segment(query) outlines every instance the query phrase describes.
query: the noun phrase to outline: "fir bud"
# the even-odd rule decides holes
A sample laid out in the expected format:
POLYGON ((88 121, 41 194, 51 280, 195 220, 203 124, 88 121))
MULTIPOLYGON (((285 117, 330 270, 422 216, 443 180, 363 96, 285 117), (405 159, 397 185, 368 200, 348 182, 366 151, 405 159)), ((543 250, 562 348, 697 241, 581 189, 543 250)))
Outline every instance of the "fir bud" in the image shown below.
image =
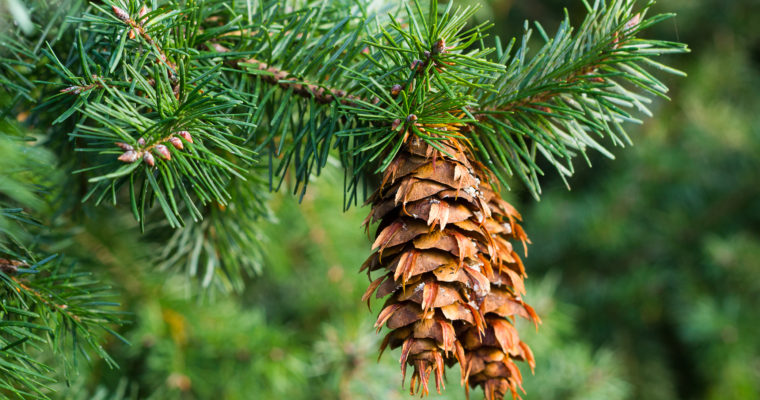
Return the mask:
POLYGON ((194 143, 192 137, 188 131, 180 131, 176 133, 189 143, 194 143))
POLYGON ((126 151, 130 151, 134 150, 133 146, 130 145, 126 143, 120 142, 116 142, 115 145, 120 148, 126 151))
POLYGON ((135 39, 136 36, 135 29, 130 29, 129 34, 129 39, 135 39))
POLYGON ((183 150, 184 148, 183 142, 178 138, 173 136, 169 139, 169 142, 178 150, 183 150))
POLYGON ((391 129, 395 131, 401 124, 401 120, 399 119, 395 119, 392 124, 391 127, 391 129))
POLYGON ((421 70, 423 63, 421 60, 417 59, 416 59, 411 63, 410 68, 413 71, 417 71, 421 70))
POLYGON ((155 152, 159 155, 158 156, 164 160, 168 161, 171 159, 171 155, 168 149, 165 145, 161 144, 154 146, 154 148, 155 152))
POLYGON ((403 89, 401 85, 397 84, 396 84, 392 86, 391 91, 391 96, 395 98, 396 97, 399 95, 402 90, 403 89))
POLYGON ((446 45, 444 40, 445 39, 441 38, 433 45, 432 50, 433 54, 437 55, 440 54, 444 53, 446 49, 445 45, 446 45))
POLYGON ((143 17, 148 13, 148 9, 144 4, 139 11, 138 16, 140 19, 140 24, 144 24, 146 21, 145 17, 144 19, 143 17))
POLYGON ((143 146, 147 143, 146 142, 144 138, 139 138, 137 142, 138 146, 142 147, 143 146))
POLYGON ((131 163, 135 162, 138 158, 140 154, 132 150, 128 150, 120 156, 119 155, 118 160, 127 163, 131 163))
POLYGON ((151 153, 149 152, 145 152, 143 156, 143 160, 145 163, 151 167, 154 167, 155 165, 155 159, 151 153))
POLYGON ((411 114, 407 116, 406 121, 410 123, 415 123, 418 119, 418 118, 415 114, 411 114))
POLYGON ((112 5, 112 9, 117 18, 125 22, 129 21, 129 14, 124 10, 114 5, 113 7, 112 5))
POLYGON ((632 17, 625 25, 625 29, 626 31, 631 29, 637 26, 641 21, 641 17, 640 13, 638 13, 632 17))

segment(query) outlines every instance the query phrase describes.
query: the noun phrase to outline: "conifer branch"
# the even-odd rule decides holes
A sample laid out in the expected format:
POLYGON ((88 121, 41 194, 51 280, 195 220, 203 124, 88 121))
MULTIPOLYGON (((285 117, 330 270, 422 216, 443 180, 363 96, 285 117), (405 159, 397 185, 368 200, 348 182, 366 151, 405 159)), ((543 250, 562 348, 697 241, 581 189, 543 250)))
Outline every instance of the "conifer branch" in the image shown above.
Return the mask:
MULTIPOLYGON (((59 121, 81 110, 83 115, 105 124, 102 112, 116 117, 154 106, 161 116, 176 112, 163 105, 182 101, 183 92, 204 95, 197 79, 212 71, 224 82, 213 89, 246 101, 250 116, 240 128, 248 133, 240 139, 254 144, 257 151, 270 154, 270 186, 278 175, 281 184, 291 165, 295 170, 296 188, 303 194, 310 175, 319 173, 335 147, 351 178, 345 190, 355 202, 358 182, 365 173, 383 171, 399 147, 398 138, 381 130, 413 115, 421 119, 420 124, 460 123, 472 125, 462 130, 481 160, 506 188, 511 175, 518 175, 536 196, 540 193, 539 176, 544 174, 535 159, 541 153, 565 178, 573 173, 572 158, 590 148, 611 155, 593 136, 601 134, 618 146, 630 142, 620 124, 638 119, 624 109, 631 106, 647 114, 646 99, 636 89, 661 95, 667 89, 636 62, 673 72, 649 59, 651 55, 685 50, 677 44, 636 39, 637 33, 668 16, 642 19, 647 7, 636 14, 632 0, 617 0, 607 5, 599 1, 588 8, 588 17, 575 34, 566 19, 552 40, 537 26, 547 43, 529 60, 528 55, 529 30, 513 55, 510 48, 481 48, 487 24, 465 27, 474 10, 448 8, 434 17, 417 4, 400 8, 406 13, 370 27, 371 18, 338 9, 306 8, 293 11, 276 4, 247 24, 232 23, 242 17, 241 10, 223 8, 218 1, 208 0, 208 6, 184 16, 169 8, 147 13, 143 7, 135 18, 115 4, 108 18, 89 16, 81 20, 98 26, 112 26, 114 18, 135 38, 147 43, 167 69, 167 78, 147 69, 129 70, 138 61, 123 49, 133 46, 127 36, 116 38, 98 35, 101 44, 122 40, 98 68, 113 72, 125 68, 127 74, 78 78, 59 62, 60 74, 75 83, 63 92, 86 94, 98 87, 106 91, 103 99, 111 105, 106 108, 90 98, 70 106, 59 121), (156 101, 167 91, 176 99, 148 104, 134 95, 136 87, 156 101), (444 113, 459 109, 467 116, 448 116, 449 121, 434 121, 444 113), (166 34, 173 29, 191 34, 185 41, 166 34), (421 88, 432 85, 438 88, 429 93, 421 88), (112 101, 117 91, 124 100, 112 101)), ((102 196, 120 180, 139 172, 133 168, 122 168, 98 177, 102 196)), ((211 180, 200 197, 203 204, 211 198, 224 204, 228 198, 211 180)), ((183 224, 176 205, 163 201, 162 206, 175 227, 183 224)), ((98 127, 96 136, 135 145, 120 133, 108 134, 98 127)), ((87 56, 82 48, 79 58, 83 69, 96 68, 94 56, 87 56)), ((215 143, 221 149, 231 149, 227 138, 224 143, 215 143)), ((188 130, 185 126, 173 124, 172 130, 188 130)), ((167 132, 149 140, 151 146, 167 132)), ((229 178, 236 175, 229 164, 229 178)), ((250 160, 241 159, 243 170, 250 160)))
MULTIPOLYGON (((566 19, 551 39, 538 24, 536 29, 547 43, 532 55, 527 49, 531 30, 506 48, 485 46, 489 24, 469 25, 474 9, 413 0, 378 10, 353 0, 305 0, 295 10, 285 1, 235 2, 216 0, 152 3, 153 12, 136 2, 108 1, 59 13, 70 16, 59 32, 32 39, 1 33, 0 85, 11 106, 1 116, 15 117, 14 104, 37 105, 30 121, 45 131, 29 132, 15 127, 0 137, 0 171, 0 210, 0 293, 5 296, 0 308, 4 323, 0 328, 0 362, 0 389, 24 398, 44 398, 51 368, 29 357, 30 349, 51 347, 62 355, 85 349, 113 363, 100 345, 100 331, 120 322, 104 287, 60 257, 45 256, 37 229, 45 224, 28 216, 47 208, 47 195, 38 194, 45 176, 60 184, 54 167, 39 173, 39 164, 61 166, 62 175, 79 174, 82 191, 60 190, 61 203, 126 204, 150 241, 163 250, 153 261, 159 269, 185 272, 204 286, 242 291, 246 277, 259 272, 263 249, 258 223, 267 216, 263 168, 253 168, 257 162, 266 165, 270 190, 292 176, 294 192, 305 193, 307 182, 338 158, 346 170, 346 204, 358 202, 363 177, 380 172, 387 174, 379 192, 410 193, 419 180, 425 190, 436 191, 413 217, 441 231, 472 233, 481 246, 470 247, 472 262, 464 267, 462 251, 470 242, 452 234, 462 268, 480 264, 473 255, 499 242, 487 230, 477 235, 489 207, 477 201, 478 191, 493 199, 491 173, 505 186, 516 174, 537 197, 540 193, 541 155, 565 178, 573 173, 573 158, 591 148, 610 156, 604 145, 630 143, 622 123, 638 121, 633 111, 648 114, 649 96, 666 97, 667 88, 649 70, 679 73, 650 59, 656 55, 687 51, 684 45, 637 38, 640 32, 668 16, 649 17, 630 0, 586 2, 588 19, 575 31, 566 19), (18 137, 48 135, 40 145, 20 147, 18 137), (390 189, 397 171, 407 168, 408 186, 390 189), (463 212, 471 223, 456 227, 452 219, 455 212, 463 212), (18 185, 20 174, 33 174, 34 185, 18 185), (45 88, 56 88, 38 103, 36 98, 45 88), (430 154, 436 154, 428 165, 415 165, 430 154), (448 186, 447 194, 432 182, 437 179, 448 186), (446 178, 447 164, 455 178, 446 178)), ((495 200, 503 215, 488 227, 526 241, 511 207, 495 200)), ((504 334, 508 322, 479 318, 474 322, 479 333, 498 325, 504 334)), ((376 205, 375 217, 399 205, 394 194, 376 205)), ((462 301, 462 314, 478 314, 468 301, 462 301)), ((434 295, 423 290, 423 302, 432 307, 434 295)), ((511 256, 512 247, 502 242, 502 254, 511 256)), ((407 212, 406 203, 388 221, 407 212)), ((64 205, 56 218, 71 212, 64 205)), ((418 249, 410 249, 410 257, 417 259, 418 249)), ((425 225, 419 235, 431 233, 425 225)))
MULTIPOLYGON (((326 87, 296 78, 290 72, 269 65, 254 58, 243 59, 238 59, 228 60, 227 64, 249 73, 253 73, 260 76, 261 80, 271 85, 276 85, 285 90, 290 90, 297 95, 308 98, 313 98, 320 104, 328 104, 336 101, 341 104, 349 106, 356 105, 357 96, 349 94, 344 90, 326 87)), ((211 43, 206 45, 209 50, 216 52, 224 57, 224 53, 230 52, 229 49, 217 43, 211 43)))
POLYGON ((77 322, 82 322, 82 318, 68 310, 68 305, 56 303, 45 298, 45 296, 38 291, 28 286, 16 277, 11 277, 12 281, 16 284, 17 288, 34 298, 40 303, 54 311, 63 313, 70 319, 77 322))
MULTIPOLYGON (((89 83, 78 85, 69 86, 59 91, 61 93, 76 95, 83 94, 94 89, 102 89, 106 86, 113 89, 117 89, 120 84, 124 86, 124 83, 116 81, 107 82, 107 78, 93 74, 89 83)), ((151 87, 155 87, 155 79, 149 79, 145 82, 151 87)), ((132 84, 132 78, 128 78, 125 83, 132 84)))
POLYGON ((170 72, 172 77, 176 77, 176 65, 168 60, 165 50, 155 41, 147 31, 144 26, 148 19, 147 15, 148 11, 147 7, 144 5, 140 8, 138 20, 132 19, 126 11, 115 5, 112 5, 113 12, 116 17, 130 27, 128 35, 129 39, 135 39, 136 35, 144 39, 147 44, 158 53, 158 60, 167 67, 170 72))
POLYGON ((261 267, 264 262, 264 251, 266 239, 261 231, 262 222, 275 219, 266 204, 268 198, 266 184, 255 171, 250 171, 248 181, 236 180, 230 186, 231 199, 228 205, 209 205, 204 212, 205 217, 203 221, 188 223, 185 227, 174 230, 166 229, 165 223, 158 225, 146 234, 167 245, 154 261, 160 270, 182 271, 188 278, 200 281, 202 287, 218 289, 225 292, 230 291, 243 292, 245 280, 261 272, 261 267))
POLYGON ((616 146, 624 146, 632 143, 623 126, 625 122, 639 123, 633 111, 652 116, 646 105, 651 102, 650 95, 666 98, 667 87, 646 70, 646 66, 683 76, 681 72, 653 61, 651 57, 664 54, 688 52, 686 45, 636 37, 641 31, 672 16, 660 15, 644 19, 652 1, 639 11, 635 9, 635 1, 621 0, 607 4, 599 2, 587 6, 588 16, 577 30, 572 28, 567 16, 553 38, 549 38, 541 26, 535 24, 545 43, 530 60, 527 55, 532 30, 528 29, 516 49, 514 40, 504 49, 497 45, 498 60, 507 66, 506 73, 489 81, 497 91, 478 93, 479 111, 472 110, 477 134, 471 137, 482 160, 494 173, 501 183, 507 187, 509 177, 517 175, 537 199, 541 192, 539 178, 544 173, 536 161, 540 154, 566 179, 574 173, 573 159, 580 153, 590 164, 586 151, 591 148, 611 158, 613 156, 598 139, 606 139, 616 146))
POLYGON ((35 359, 32 354, 42 350, 61 360, 61 365, 68 369, 81 352, 85 357, 95 353, 110 364, 115 364, 100 344, 102 339, 101 332, 112 332, 112 326, 120 323, 119 312, 115 311, 109 290, 90 274, 74 268, 61 257, 36 253, 30 249, 37 248, 52 230, 22 210, 38 213, 47 208, 46 193, 39 192, 41 187, 54 187, 50 184, 59 177, 55 169, 55 162, 50 153, 39 147, 34 147, 5 134, 0 137, 0 170, 4 171, 0 183, 0 296, 3 300, 0 305, 0 374, 0 394, 12 393, 20 398, 46 399, 46 386, 55 380, 49 376, 51 367, 35 359))

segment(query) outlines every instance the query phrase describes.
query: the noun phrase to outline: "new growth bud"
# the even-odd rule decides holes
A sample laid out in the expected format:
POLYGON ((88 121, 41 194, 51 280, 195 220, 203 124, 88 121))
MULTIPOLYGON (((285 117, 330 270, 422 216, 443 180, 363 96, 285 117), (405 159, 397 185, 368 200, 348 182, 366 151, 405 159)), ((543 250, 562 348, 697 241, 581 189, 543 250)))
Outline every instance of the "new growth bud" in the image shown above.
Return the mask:
POLYGON ((145 21, 145 19, 143 17, 148 13, 148 9, 144 4, 139 11, 138 16, 141 19, 140 22, 142 25, 145 21))
POLYGON ((113 7, 112 5, 112 9, 117 18, 125 22, 129 21, 129 14, 124 10, 114 5, 113 7))
POLYGON ((391 96, 395 98, 396 97, 399 95, 402 89, 402 86, 398 84, 394 85, 393 85, 391 89, 391 96))
POLYGON ((120 156, 119 155, 118 160, 127 163, 132 163, 136 161, 138 159, 139 155, 138 153, 132 150, 128 150, 120 156))
POLYGON ((167 161, 171 159, 171 155, 168 149, 165 145, 161 144, 154 146, 154 149, 158 156, 162 159, 167 161))
POLYGON ((151 167, 154 167, 155 165, 155 159, 151 153, 149 152, 145 152, 143 156, 143 160, 145 163, 151 167))
POLYGON ((443 38, 441 38, 433 45, 432 50, 433 54, 440 54, 444 53, 446 49, 445 42, 443 38))
POLYGON ((641 21, 641 17, 640 13, 636 13, 625 25, 625 30, 629 30, 637 26, 641 21))
POLYGON ((133 146, 130 145, 126 143, 120 142, 116 142, 115 145, 120 148, 126 151, 130 151, 134 150, 133 146))
POLYGON ((188 131, 180 131, 176 133, 185 140, 190 143, 193 143, 193 139, 192 137, 188 131))
POLYGON ((173 136, 169 139, 169 141, 172 145, 174 147, 178 150, 182 150, 184 149, 184 145, 182 141, 178 138, 173 136))

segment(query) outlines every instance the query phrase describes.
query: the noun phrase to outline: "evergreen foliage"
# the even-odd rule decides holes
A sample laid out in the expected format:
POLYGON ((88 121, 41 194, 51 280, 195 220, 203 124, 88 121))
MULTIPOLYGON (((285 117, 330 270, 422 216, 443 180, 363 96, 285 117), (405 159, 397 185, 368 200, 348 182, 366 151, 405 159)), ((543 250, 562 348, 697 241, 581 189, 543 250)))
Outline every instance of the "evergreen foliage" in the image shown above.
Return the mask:
POLYGON ((61 365, 67 369, 75 367, 80 357, 89 358, 91 353, 96 355, 112 366, 117 366, 100 344, 102 330, 121 338, 113 329, 119 322, 119 313, 114 310, 113 295, 108 287, 102 284, 93 273, 76 268, 75 264, 55 254, 49 254, 39 249, 41 242, 56 240, 47 231, 46 227, 25 211, 41 212, 47 205, 42 191, 44 186, 51 185, 50 179, 58 176, 51 167, 52 157, 43 148, 31 148, 19 138, 3 136, 0 140, 0 150, 9 155, 0 159, 0 168, 3 172, 0 182, 0 250, 3 256, 0 260, 0 292, 2 296, 0 307, 0 372, 4 378, 0 382, 0 389, 24 398, 44 395, 45 388, 54 381, 51 376, 52 368, 33 355, 39 351, 48 351, 58 354, 64 361, 61 365))
MULTIPOLYGON (((179 363, 213 363, 221 357, 227 370, 213 371, 229 387, 195 386, 194 397, 206 399, 221 391, 242 399, 249 388, 231 381, 266 375, 258 392, 307 398, 317 376, 338 377, 344 396, 352 396, 354 374, 372 376, 387 363, 363 372, 351 366, 340 376, 339 355, 329 355, 329 347, 342 339, 325 326, 323 341, 313 346, 280 334, 284 321, 271 325, 259 309, 245 310, 216 296, 231 290, 246 297, 246 286, 272 291, 255 277, 269 253, 271 267, 281 237, 265 193, 286 183, 301 199, 308 197, 307 184, 325 171, 343 167, 344 182, 318 191, 326 196, 342 197, 345 209, 363 200, 377 173, 385 170, 411 134, 444 152, 441 141, 453 136, 462 141, 507 190, 516 177, 536 199, 541 193, 539 178, 551 166, 564 179, 573 175, 576 155, 590 163, 589 148, 611 157, 608 147, 630 144, 625 124, 650 115, 651 98, 666 97, 667 86, 654 75, 680 72, 654 60, 655 56, 688 51, 683 44, 642 38, 641 32, 668 18, 671 14, 648 16, 652 3, 618 0, 583 2, 587 17, 574 29, 567 14, 553 36, 538 24, 506 45, 489 34, 492 23, 472 24, 477 8, 430 2, 299 1, 83 1, 2 0, 9 13, 0 19, 0 104, 0 293, 0 395, 14 398, 167 397, 154 377, 140 378, 126 365, 120 366, 135 383, 114 378, 118 373, 105 373, 106 388, 95 388, 72 372, 86 369, 80 361, 117 368, 108 351, 127 352, 159 376, 169 375, 170 390, 187 391, 186 381, 204 381, 200 370, 177 376, 157 359, 159 353, 179 363), (190 292, 208 296, 190 321, 180 299, 190 292), (243 359, 256 361, 239 371, 223 347, 236 339, 243 359), (304 357, 315 350, 326 356, 325 366, 304 365, 304 357), (207 324, 223 328, 212 338, 192 334, 207 324), (199 343, 207 345, 190 360, 185 360, 186 347, 199 343), (170 327, 160 337, 146 338, 153 325, 170 327), (110 284, 115 282, 123 304, 118 309, 110 284), (435 128, 448 124, 462 125, 457 133, 435 128), (533 29, 540 35, 538 49, 531 52, 533 29), (122 310, 148 310, 125 318, 122 310), (296 350, 283 356, 274 349, 290 347, 296 350), (135 328, 119 328, 125 321, 135 319, 135 328), (274 370, 266 357, 281 361, 274 370)), ((608 361, 594 360, 585 347, 574 354, 592 375, 608 361)), ((600 393, 623 397, 627 389, 613 385, 600 393)), ((331 265, 308 274, 337 274, 331 265)), ((301 318, 307 313, 292 305, 288 312, 301 318)), ((379 398, 388 393, 384 386, 370 389, 379 398)), ((345 301, 341 310, 354 310, 353 301, 345 301)), ((362 284, 351 281, 347 296, 362 284)), ((258 294, 261 310, 270 301, 258 294)), ((311 320, 302 330, 319 328, 311 320)), ((295 228, 296 217, 282 220, 295 228)), ((300 279, 291 291, 303 290, 300 279)))

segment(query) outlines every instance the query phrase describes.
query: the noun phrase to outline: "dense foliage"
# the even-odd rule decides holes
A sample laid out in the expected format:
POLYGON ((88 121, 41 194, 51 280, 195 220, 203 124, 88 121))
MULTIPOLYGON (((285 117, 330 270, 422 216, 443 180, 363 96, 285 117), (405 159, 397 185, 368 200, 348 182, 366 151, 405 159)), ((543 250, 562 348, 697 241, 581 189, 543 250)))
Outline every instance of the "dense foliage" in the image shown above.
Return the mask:
MULTIPOLYGON (((217 25, 194 26, 185 13, 147 13, 156 47, 133 40, 108 4, 73 1, 66 5, 2 0, 3 11, 28 8, 32 33, 20 19, 17 33, 2 32, 4 46, 0 71, 2 204, 0 258, 25 261, 21 264, 2 263, 2 395, 69 399, 172 398, 403 398, 395 355, 375 363, 378 341, 361 299, 367 278, 356 273, 370 246, 360 227, 366 211, 355 207, 342 214, 343 205, 361 201, 362 173, 382 169, 382 158, 347 150, 395 139, 379 137, 395 119, 409 115, 413 101, 396 110, 372 99, 402 74, 414 60, 389 57, 392 49, 431 45, 424 32, 409 38, 391 29, 399 24, 383 14, 370 24, 362 19, 378 10, 377 1, 365 9, 323 6, 310 9, 267 7, 246 11, 246 2, 207 2, 193 10, 217 25), (193 143, 167 147, 173 164, 155 157, 160 173, 146 174, 145 162, 121 163, 117 140, 136 148, 142 136, 153 146, 172 139, 153 132, 192 132, 193 143), (315 96, 305 103, 295 81, 279 86, 266 83, 282 69, 358 94, 351 101, 322 103, 326 93, 300 88, 315 96), (363 52, 362 38, 387 52, 376 64, 337 68, 338 53, 363 52), (268 182, 299 192, 266 195, 268 182), (197 89, 175 94, 176 80, 193 83, 197 89), (59 91, 93 85, 83 97, 59 91), (177 73, 161 66, 162 47, 177 73), (384 37, 370 37, 378 23, 389 30, 384 37), (212 178, 190 172, 208 164, 212 178), (248 25, 226 24, 239 13, 248 25), (197 46, 214 36, 219 48, 197 46), (312 46, 293 43, 314 37, 312 46), (240 35, 247 28, 257 39, 240 35)), ((537 375, 524 374, 527 399, 756 398, 760 393, 756 272, 760 218, 754 174, 759 166, 758 41, 751 16, 760 13, 750 0, 725 2, 664 1, 655 8, 680 14, 642 35, 687 42, 698 51, 694 56, 668 58, 691 76, 677 83, 672 104, 653 102, 658 118, 627 134, 637 144, 612 162, 589 152, 593 170, 569 161, 579 150, 628 143, 612 123, 605 135, 572 148, 553 148, 538 135, 529 151, 509 157, 498 152, 513 132, 543 132, 593 122, 561 102, 549 102, 516 117, 471 115, 495 140, 480 147, 484 163, 491 160, 521 206, 531 237, 529 299, 544 321, 538 333, 529 325, 519 327, 537 356, 537 375), (579 118, 558 126, 557 109, 579 118), (538 176, 557 168, 573 189, 555 175, 538 176)), ((580 39, 560 30, 562 1, 534 2, 493 1, 472 15, 464 31, 479 39, 478 20, 497 22, 494 30, 505 37, 522 34, 522 17, 541 20, 556 45, 541 50, 543 29, 537 28, 526 52, 536 63, 580 39)), ((474 94, 457 106, 514 101, 515 82, 536 83, 515 98, 531 97, 543 81, 529 67, 509 62, 511 53, 500 48, 491 54, 469 54, 507 67, 508 77, 492 82, 502 95, 478 91, 484 81, 468 76, 474 94)), ((595 88, 594 78, 618 76, 610 69, 557 91, 568 102, 595 88)), ((570 10, 569 24, 581 27, 585 6, 580 2, 570 10)), ((607 55, 594 52, 577 62, 595 65, 607 55)), ((443 87, 461 85, 453 74, 440 76, 443 87)), ((453 386, 439 398, 462 398, 453 386)), ((393 9, 395 19, 418 12, 393 9)), ((432 109, 451 100, 430 98, 432 109)), ((141 14, 137 4, 125 8, 132 16, 141 14)), ((476 62, 481 72, 497 67, 476 62)), ((461 48, 473 48, 464 34, 461 48)))

